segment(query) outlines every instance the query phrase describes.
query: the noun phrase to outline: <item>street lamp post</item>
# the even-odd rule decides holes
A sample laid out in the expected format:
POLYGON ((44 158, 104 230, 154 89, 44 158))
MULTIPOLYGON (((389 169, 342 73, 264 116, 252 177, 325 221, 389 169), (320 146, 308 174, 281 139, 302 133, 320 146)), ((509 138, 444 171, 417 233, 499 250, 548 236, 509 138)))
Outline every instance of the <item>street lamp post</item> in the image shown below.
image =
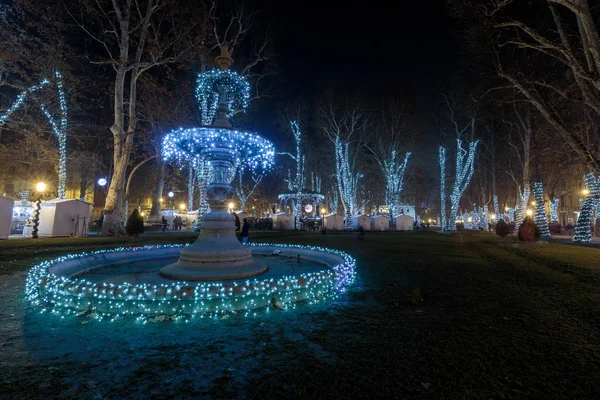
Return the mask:
POLYGON ((38 193, 38 198, 35 204, 36 204, 33 214, 34 215, 32 235, 33 240, 38 238, 39 216, 41 208, 41 198, 46 189, 46 184, 43 182, 38 182, 36 186, 36 190, 38 193))

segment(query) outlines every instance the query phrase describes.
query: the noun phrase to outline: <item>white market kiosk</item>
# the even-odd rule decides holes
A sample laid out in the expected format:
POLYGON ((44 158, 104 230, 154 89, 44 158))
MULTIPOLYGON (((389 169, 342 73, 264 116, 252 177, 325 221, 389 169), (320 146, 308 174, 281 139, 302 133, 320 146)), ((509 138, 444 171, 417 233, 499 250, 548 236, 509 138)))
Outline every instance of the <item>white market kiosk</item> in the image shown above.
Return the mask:
POLYGON ((14 202, 14 200, 0 195, 0 239, 8 239, 10 232, 12 221, 14 202))
POLYGON ((87 229, 91 207, 91 204, 78 200, 60 199, 42 202, 39 219, 40 220, 38 232, 39 236, 59 237, 72 236, 83 236, 87 235, 87 229))
POLYGON ((366 231, 372 230, 371 229, 371 220, 369 216, 363 215, 361 215, 357 216, 352 216, 353 226, 355 230, 359 230, 361 228, 366 231))
POLYGON ((323 217, 323 223, 325 228, 331 230, 338 230, 343 231, 344 229, 344 217, 340 215, 336 214, 330 214, 323 217))

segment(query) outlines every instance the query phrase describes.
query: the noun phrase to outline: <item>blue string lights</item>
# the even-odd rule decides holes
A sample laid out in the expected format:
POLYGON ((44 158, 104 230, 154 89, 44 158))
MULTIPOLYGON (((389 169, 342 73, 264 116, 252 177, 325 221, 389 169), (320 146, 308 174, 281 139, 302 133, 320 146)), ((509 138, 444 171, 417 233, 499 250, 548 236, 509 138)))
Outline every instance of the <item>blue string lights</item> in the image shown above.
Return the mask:
POLYGON ((271 142, 251 132, 224 128, 208 127, 179 129, 167 134, 163 140, 162 153, 165 160, 174 159, 180 162, 202 157, 203 150, 213 148, 226 149, 237 163, 252 170, 260 169, 265 170, 270 169, 274 162, 275 149, 271 142))
POLYGON ((404 177, 408 161, 411 155, 411 152, 407 152, 402 162, 396 149, 392 149, 386 159, 379 161, 380 167, 386 180, 386 203, 390 212, 393 222, 397 214, 398 207, 401 202, 401 197, 404 184, 404 177))
POLYGON ((447 231, 447 226, 446 203, 446 192, 445 188, 446 180, 445 176, 446 162, 446 149, 440 145, 439 150, 438 159, 440 167, 440 185, 441 223, 441 227, 442 231, 447 231))
POLYGON ((533 194, 535 203, 534 208, 535 206, 534 222, 538 227, 540 231, 540 238, 545 239, 550 239, 550 232, 548 227, 546 211, 545 202, 543 192, 543 182, 534 182, 533 187, 533 194))
POLYGON ((550 210, 551 222, 554 223, 558 223, 559 221, 557 212, 559 204, 559 198, 555 198, 550 201, 550 210))
POLYGON ((355 260, 345 252, 310 246, 270 244, 249 244, 257 249, 262 247, 318 251, 335 255, 343 259, 343 263, 315 272, 310 272, 276 278, 254 279, 241 282, 201 282, 197 283, 177 282, 166 284, 116 284, 90 281, 84 278, 58 276, 49 270, 71 260, 110 253, 143 252, 148 250, 181 248, 181 245, 150 246, 138 248, 123 248, 97 251, 92 253, 71 254, 35 265, 29 272, 26 284, 26 297, 35 305, 46 311, 61 315, 81 315, 86 312, 96 317, 114 319, 124 316, 135 316, 138 321, 147 322, 149 316, 168 315, 174 319, 187 321, 195 317, 217 317, 232 313, 244 313, 247 317, 254 308, 272 308, 273 298, 277 298, 279 307, 294 308, 297 301, 304 300, 313 303, 345 293, 355 278, 355 260))
MULTIPOLYGON (((462 148, 462 139, 457 139, 456 169, 455 170, 456 176, 453 189, 450 195, 451 206, 449 219, 446 224, 442 220, 442 230, 456 231, 456 222, 460 200, 470 181, 474 173, 474 158, 479 140, 469 143, 468 151, 462 148), (444 225, 446 225, 446 229, 444 229, 444 225)), ((442 197, 441 201, 442 207, 442 219, 445 220, 445 172, 446 152, 445 148, 440 147, 438 157, 441 170, 441 185, 443 185, 441 192, 442 197)))
POLYGON ((592 219, 594 215, 594 211, 600 202, 600 177, 596 177, 593 173, 587 173, 584 178, 585 185, 588 191, 587 197, 582 205, 580 214, 575 227, 575 235, 573 238, 573 242, 590 242, 592 237, 591 230, 592 219))
POLYGON ((219 89, 225 89, 226 100, 229 107, 230 113, 228 117, 239 110, 245 110, 249 104, 250 98, 250 85, 246 79, 233 71, 227 70, 214 69, 198 74, 196 92, 196 97, 201 114, 201 124, 206 126, 211 125, 215 117, 219 101, 221 94, 219 89))
MULTIPOLYGON (((66 149, 67 127, 67 106, 62 79, 62 75, 57 70, 54 74, 56 83, 58 100, 58 106, 60 111, 59 117, 55 118, 44 103, 40 102, 39 106, 52 128, 53 132, 56 136, 58 140, 59 153, 58 168, 58 197, 62 199, 66 198, 67 158, 66 149)), ((36 92, 50 84, 49 79, 44 79, 37 85, 32 86, 22 92, 8 110, 4 113, 0 115, 0 125, 4 124, 7 119, 16 111, 23 106, 29 94, 36 92)))

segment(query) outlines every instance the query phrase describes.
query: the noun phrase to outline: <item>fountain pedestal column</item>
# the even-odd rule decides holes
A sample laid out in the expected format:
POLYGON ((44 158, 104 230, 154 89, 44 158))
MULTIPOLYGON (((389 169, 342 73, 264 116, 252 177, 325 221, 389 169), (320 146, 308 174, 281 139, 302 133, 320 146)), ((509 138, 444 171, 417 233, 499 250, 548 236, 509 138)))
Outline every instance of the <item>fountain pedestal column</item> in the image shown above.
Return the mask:
POLYGON ((182 280, 198 280, 202 281, 238 279, 249 277, 265 272, 267 268, 266 264, 253 259, 251 249, 242 245, 237 238, 235 232, 235 217, 227 212, 227 202, 232 191, 228 178, 233 162, 230 149, 224 148, 210 148, 204 150, 204 156, 210 161, 213 172, 210 183, 207 189, 207 198, 211 211, 203 217, 200 235, 194 243, 182 249, 178 262, 161 268, 160 273, 168 278, 182 280))

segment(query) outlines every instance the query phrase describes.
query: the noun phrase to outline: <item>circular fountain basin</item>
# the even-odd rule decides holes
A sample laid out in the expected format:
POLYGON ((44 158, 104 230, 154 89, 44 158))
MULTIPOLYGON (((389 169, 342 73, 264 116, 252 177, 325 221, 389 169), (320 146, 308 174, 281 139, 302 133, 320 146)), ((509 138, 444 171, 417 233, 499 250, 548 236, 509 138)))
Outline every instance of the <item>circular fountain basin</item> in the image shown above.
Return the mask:
POLYGON ((158 272, 161 268, 177 260, 182 246, 152 246, 101 251, 93 253, 66 256, 34 266, 29 273, 27 283, 27 295, 33 302, 56 313, 88 313, 95 316, 118 315, 163 315, 178 316, 213 315, 243 312, 263 307, 286 308, 301 300, 316 301, 332 297, 345 290, 354 278, 354 259, 342 252, 321 248, 257 244, 251 246, 253 258, 267 267, 262 274, 250 278, 205 282, 174 281, 158 272))

